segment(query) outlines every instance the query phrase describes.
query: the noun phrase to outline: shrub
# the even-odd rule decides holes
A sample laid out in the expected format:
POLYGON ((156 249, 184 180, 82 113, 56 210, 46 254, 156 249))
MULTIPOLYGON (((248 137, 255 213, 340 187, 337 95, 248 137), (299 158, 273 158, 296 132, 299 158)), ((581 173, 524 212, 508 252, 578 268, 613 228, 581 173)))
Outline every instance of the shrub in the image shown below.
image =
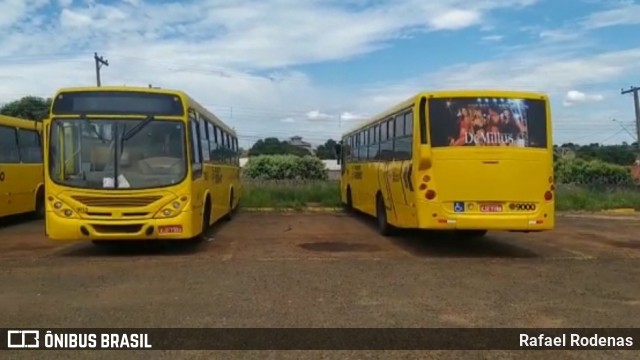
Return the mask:
POLYGON ((608 163, 598 160, 570 159, 559 159, 554 164, 554 170, 556 182, 562 184, 601 185, 629 185, 633 184, 633 178, 629 168, 619 165, 608 163))
POLYGON ((263 155, 255 157, 250 157, 243 171, 246 176, 252 179, 271 180, 326 180, 328 175, 323 162, 316 157, 310 156, 305 156, 301 157, 293 155, 263 155))

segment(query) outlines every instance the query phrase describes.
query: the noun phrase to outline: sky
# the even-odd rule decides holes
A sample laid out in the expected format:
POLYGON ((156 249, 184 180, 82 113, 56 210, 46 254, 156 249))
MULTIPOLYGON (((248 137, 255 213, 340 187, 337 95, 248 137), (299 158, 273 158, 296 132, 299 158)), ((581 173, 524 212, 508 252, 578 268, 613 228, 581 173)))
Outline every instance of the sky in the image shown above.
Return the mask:
POLYGON ((61 87, 96 85, 94 51, 110 62, 101 69, 102 85, 153 86, 183 90, 238 131, 240 146, 247 148, 258 139, 271 135, 283 139, 297 135, 316 145, 339 136, 365 119, 421 91, 480 88, 543 91, 552 99, 554 143, 618 143, 635 141, 633 95, 621 95, 621 90, 640 83, 640 1, 610 0, 180 0, 0 0, 0 104, 29 95, 50 97, 61 87))

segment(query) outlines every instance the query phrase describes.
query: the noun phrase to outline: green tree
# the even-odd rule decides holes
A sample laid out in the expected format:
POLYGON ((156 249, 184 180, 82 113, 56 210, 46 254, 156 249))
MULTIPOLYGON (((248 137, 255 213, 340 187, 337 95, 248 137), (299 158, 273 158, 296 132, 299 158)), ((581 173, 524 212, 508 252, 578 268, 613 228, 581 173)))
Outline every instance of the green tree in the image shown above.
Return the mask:
POLYGON ((44 98, 33 96, 27 96, 6 104, 0 108, 0 114, 9 116, 38 121, 40 121, 47 116, 51 103, 51 98, 44 98))
POLYGON ((319 145, 316 150, 316 155, 321 159, 336 159, 335 149, 336 141, 332 139, 330 139, 325 142, 325 144, 319 145))
POLYGON ((253 145, 249 151, 248 156, 271 155, 292 155, 303 156, 310 155, 308 151, 302 148, 292 145, 285 141, 281 141, 274 137, 271 137, 259 140, 253 145))

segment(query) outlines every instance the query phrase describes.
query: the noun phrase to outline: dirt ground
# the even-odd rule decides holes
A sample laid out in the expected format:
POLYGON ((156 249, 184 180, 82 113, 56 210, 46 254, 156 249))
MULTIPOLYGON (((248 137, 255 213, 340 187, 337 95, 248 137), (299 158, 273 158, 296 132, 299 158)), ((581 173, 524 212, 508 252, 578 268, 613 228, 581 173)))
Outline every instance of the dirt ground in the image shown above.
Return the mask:
MULTIPOLYGON (((640 217, 625 215, 559 215, 556 230, 538 234, 492 233, 479 240, 464 240, 423 232, 406 232, 392 238, 378 236, 371 219, 345 214, 304 214, 240 213, 230 222, 216 225, 207 241, 197 246, 137 246, 108 251, 86 243, 57 243, 45 239, 41 222, 7 219, 0 226, 0 305, 4 327, 453 327, 636 327, 640 321, 640 289, 637 280, 640 275, 640 217)), ((373 352, 369 353, 299 352, 278 353, 226 352, 220 356, 239 358, 284 358, 349 357, 458 358, 462 353, 373 352)), ((591 352, 552 354, 559 358, 632 358, 631 353, 591 352)), ((159 358, 210 358, 210 352, 155 353, 159 358)), ((521 358, 525 353, 479 352, 464 358, 521 358)), ((135 352, 99 353, 109 357, 136 356, 135 352)), ((528 357, 548 358, 549 352, 531 352, 528 357)), ((71 353, 47 353, 47 357, 68 357, 71 353)))

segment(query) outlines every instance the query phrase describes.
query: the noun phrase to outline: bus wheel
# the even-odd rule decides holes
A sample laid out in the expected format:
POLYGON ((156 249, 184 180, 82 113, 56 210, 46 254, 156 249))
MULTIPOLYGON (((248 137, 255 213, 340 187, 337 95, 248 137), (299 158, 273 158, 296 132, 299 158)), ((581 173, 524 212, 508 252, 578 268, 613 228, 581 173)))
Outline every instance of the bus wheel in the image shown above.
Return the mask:
POLYGON ((208 235, 208 231, 210 227, 211 207, 211 201, 207 198, 204 209, 202 221, 202 226, 200 235, 197 238, 197 240, 201 241, 206 239, 208 235))
POLYGON ((39 189, 36 198, 35 211, 34 215, 36 219, 44 219, 45 217, 45 202, 44 193, 42 189, 39 189))
POLYGON ((392 226, 388 222, 387 218, 386 209, 382 196, 378 195, 376 201, 376 210, 378 230, 380 234, 384 236, 388 236, 392 235, 393 231, 392 226))
POLYGON ((224 218, 227 221, 231 220, 233 218, 233 214, 234 208, 233 209, 234 199, 234 193, 232 189, 230 195, 229 206, 228 211, 224 218))
POLYGON ((351 189, 350 186, 348 186, 346 192, 346 199, 345 210, 348 212, 352 212, 353 210, 353 206, 351 189))

